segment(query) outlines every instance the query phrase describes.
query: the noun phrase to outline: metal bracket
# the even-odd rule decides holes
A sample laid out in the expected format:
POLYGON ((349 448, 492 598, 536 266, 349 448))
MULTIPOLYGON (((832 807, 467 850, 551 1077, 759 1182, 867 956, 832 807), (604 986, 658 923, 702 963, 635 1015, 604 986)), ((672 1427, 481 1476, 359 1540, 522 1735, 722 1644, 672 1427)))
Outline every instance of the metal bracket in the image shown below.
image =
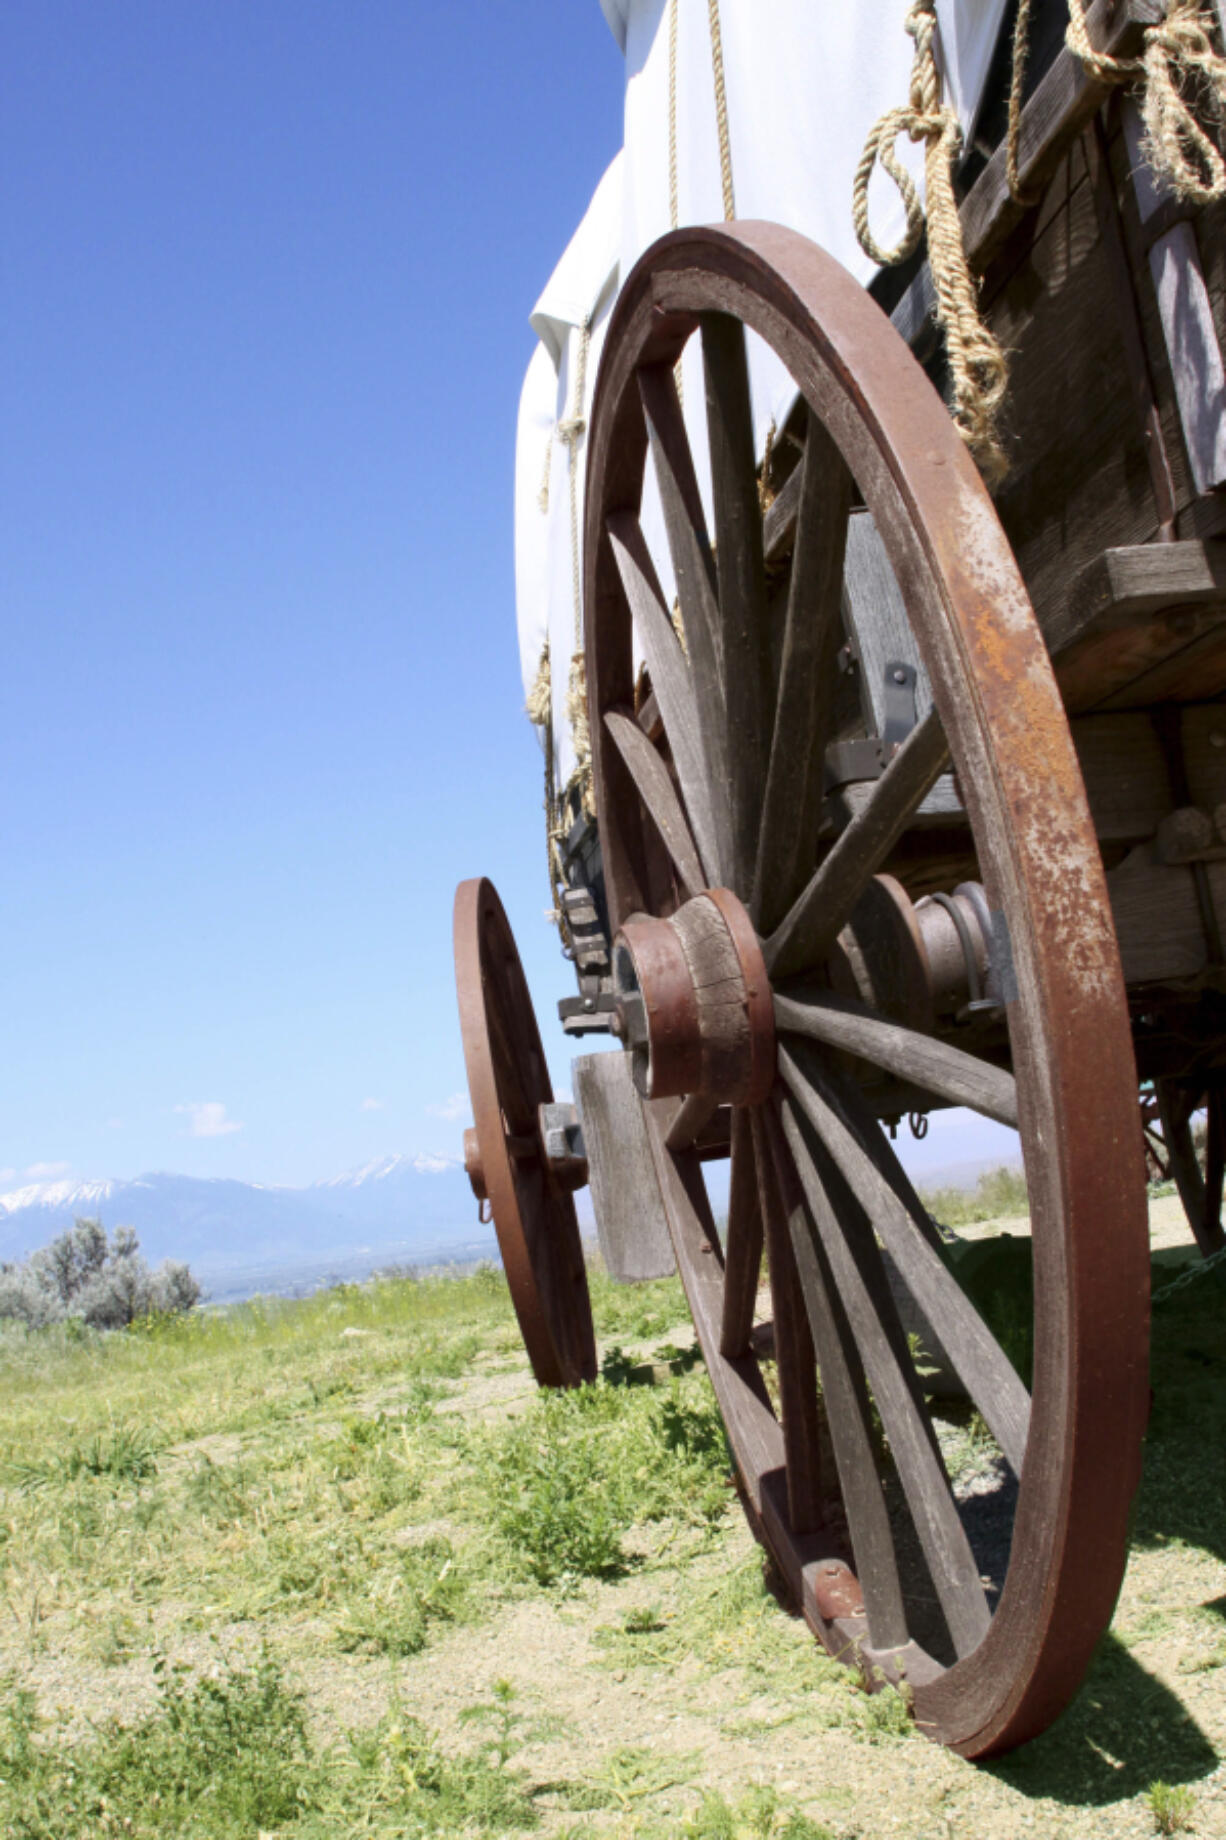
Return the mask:
POLYGON ((563 1187, 571 1191, 586 1184, 588 1177, 587 1153, 581 1124, 576 1106, 568 1102, 547 1102, 538 1107, 538 1129, 545 1160, 552 1176, 563 1187))
POLYGON ((884 666, 884 719, 881 743, 887 761, 917 725, 916 699, 917 671, 913 665, 901 660, 890 660, 884 666))

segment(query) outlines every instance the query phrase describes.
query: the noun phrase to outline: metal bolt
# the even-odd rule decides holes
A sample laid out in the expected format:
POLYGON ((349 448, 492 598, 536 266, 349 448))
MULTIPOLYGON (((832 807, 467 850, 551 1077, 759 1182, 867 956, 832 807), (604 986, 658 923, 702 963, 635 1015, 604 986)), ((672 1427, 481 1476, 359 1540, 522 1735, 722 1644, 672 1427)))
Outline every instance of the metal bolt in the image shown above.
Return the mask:
POLYGON ((896 667, 892 674, 893 681, 897 684, 902 685, 907 681, 907 674, 904 668, 896 667))
POLYGON ((590 997, 584 999, 584 1010, 589 1013, 593 1012, 595 1008, 595 1000, 590 997))

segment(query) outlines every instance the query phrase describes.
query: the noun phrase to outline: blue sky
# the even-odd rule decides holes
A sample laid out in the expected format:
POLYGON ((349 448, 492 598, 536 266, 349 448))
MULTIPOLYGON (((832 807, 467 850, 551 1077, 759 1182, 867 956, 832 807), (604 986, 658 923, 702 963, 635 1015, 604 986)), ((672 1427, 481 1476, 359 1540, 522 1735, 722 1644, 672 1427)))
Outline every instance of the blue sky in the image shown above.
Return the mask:
MULTIPOLYGON (((454 0, 446 9, 382 0, 46 0, 6 10, 0 30, 2 217, 0 816, 4 895, 0 955, 0 1171, 127 1175, 154 1168, 299 1183, 391 1150, 456 1150, 463 1073, 451 977, 450 902, 457 879, 484 872, 504 894, 545 1025, 569 978, 546 922, 538 751, 522 711, 514 630, 511 508, 515 404, 533 341, 526 317, 621 136, 621 60, 595 0, 454 0)), ((548 1036, 563 1081, 567 1048, 555 1026, 548 1036)))

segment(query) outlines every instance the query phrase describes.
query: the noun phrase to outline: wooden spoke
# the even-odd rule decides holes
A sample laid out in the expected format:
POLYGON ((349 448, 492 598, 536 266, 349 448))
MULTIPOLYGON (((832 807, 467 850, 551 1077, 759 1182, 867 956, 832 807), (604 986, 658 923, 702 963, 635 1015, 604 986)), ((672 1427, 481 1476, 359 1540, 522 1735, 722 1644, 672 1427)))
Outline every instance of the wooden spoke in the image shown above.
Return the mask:
POLYGON ((836 676, 836 656, 843 637, 841 606, 844 558, 852 481, 839 451, 816 417, 810 415, 800 475, 796 556, 790 581, 768 769, 755 864, 751 913, 760 931, 768 932, 777 926, 806 880, 815 857, 823 793, 824 746, 829 735, 836 676))
POLYGON ((907 1628, 892 1531, 880 1477, 863 1367, 820 1235, 813 1228, 793 1162, 780 1136, 778 1118, 767 1108, 764 1120, 782 1206, 785 1210, 801 1290, 815 1348, 844 1509, 848 1519, 858 1578, 864 1593, 871 1643, 876 1650, 898 1649, 907 1642, 907 1628))
POLYGON ((723 801, 724 783, 713 776, 686 658, 669 617, 637 519, 623 512, 608 521, 609 538, 646 660, 683 792, 686 810, 709 886, 722 884, 722 861, 715 807, 723 801))
POLYGON ((928 1093, 976 1111, 1007 1126, 1018 1127, 1016 1089, 1012 1074, 938 1039, 877 1016, 855 1000, 827 991, 810 991, 802 997, 775 995, 774 1002, 776 1025, 782 1031, 802 1035, 867 1061, 928 1093))
POLYGON ((759 1201, 767 1248, 781 1414, 787 1465, 788 1513, 793 1533, 813 1532, 823 1520, 820 1456, 821 1445, 814 1343, 804 1308, 789 1228, 777 1185, 774 1165, 760 1112, 752 1112, 752 1151, 757 1170, 759 1201))
POLYGON ((990 1618, 979 1569, 962 1523, 889 1287, 887 1274, 870 1224, 857 1198, 826 1158, 819 1172, 820 1150, 807 1140, 805 1124, 790 1100, 783 1101, 782 1124, 815 1227, 847 1314, 956 1652, 968 1655, 984 1637, 990 1618))
POLYGON ((750 388, 744 329, 730 314, 704 314, 701 324, 709 450, 711 463, 720 642, 729 752, 736 762, 730 785, 733 885, 743 890, 749 886, 759 834, 769 715, 769 640, 761 510, 757 479, 750 388))
POLYGON ((846 924, 866 883, 883 862, 946 764, 949 752, 940 719, 934 709, 908 736, 877 782, 871 799, 842 832, 763 949, 768 972, 781 978, 825 956, 846 924))
POLYGON ((691 896, 701 891, 706 883, 692 834, 664 761, 634 717, 611 710, 604 719, 646 809, 650 815, 676 869, 684 895, 691 896))
POLYGON ((723 674, 722 639, 715 559, 712 555, 698 483, 672 366, 658 364, 641 367, 637 377, 656 474, 688 650, 693 661, 701 696, 711 692, 716 702, 722 695, 723 674))
POLYGON ((722 636, 715 567, 706 530, 702 504, 672 366, 648 364, 639 371, 639 387, 654 462, 680 608, 690 676, 712 782, 719 794, 712 801, 724 878, 730 880, 732 865, 722 636))
POLYGON ((763 1220, 750 1119, 740 1110, 733 1115, 731 1167, 725 1249, 725 1272, 720 1346, 723 1355, 734 1358, 745 1355, 749 1349, 764 1246, 763 1220))
MULTIPOLYGON (((1029 1430, 1030 1403, 1027 1391, 1002 1349, 933 1246, 917 1230, 914 1218, 865 1147, 862 1135, 843 1114, 815 1068, 803 1072, 786 1050, 779 1051, 780 1076, 867 1215, 893 1263, 938 1337, 1014 1472, 1020 1476, 1029 1430)), ((890 1149, 874 1120, 871 1127, 887 1154, 890 1149)))
POLYGON ((691 1147, 718 1110, 718 1099, 705 1093, 695 1093, 688 1096, 683 1102, 666 1135, 666 1142, 669 1150, 685 1150, 691 1147))

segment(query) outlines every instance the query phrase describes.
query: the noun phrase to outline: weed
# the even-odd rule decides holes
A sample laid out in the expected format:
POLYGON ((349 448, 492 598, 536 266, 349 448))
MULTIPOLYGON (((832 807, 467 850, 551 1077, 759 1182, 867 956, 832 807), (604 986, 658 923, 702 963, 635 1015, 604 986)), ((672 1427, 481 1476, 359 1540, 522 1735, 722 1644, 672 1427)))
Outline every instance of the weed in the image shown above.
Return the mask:
POLYGON ((399 1564, 373 1579, 364 1580, 337 1634, 341 1648, 404 1657, 418 1652, 425 1644, 431 1623, 454 1620, 464 1606, 465 1584, 455 1566, 455 1556, 449 1541, 433 1537, 400 1553, 399 1564))
POLYGON ((570 1784, 564 1792, 568 1805, 577 1810, 618 1809, 626 1813, 637 1803, 684 1784, 693 1777, 699 1761, 695 1755, 673 1756, 641 1747, 623 1747, 613 1752, 583 1784, 570 1784))
POLYGON ((242 1461, 231 1464, 217 1464, 205 1453, 201 1453, 186 1485, 185 1494, 190 1505, 207 1519, 219 1524, 237 1521, 245 1515, 249 1507, 248 1494, 253 1478, 242 1461))
POLYGON ((1161 1835, 1169 1835, 1190 1830, 1196 1805, 1193 1793, 1186 1785, 1169 1785, 1163 1781, 1157 1780, 1150 1784, 1146 1798, 1156 1832, 1161 1835))
POLYGON ((708 1792, 679 1829, 685 1840, 835 1840, 829 1828, 815 1823, 797 1811, 788 1809, 771 1786, 755 1785, 746 1790, 733 1806, 718 1792, 708 1792))
POLYGON ((695 1523, 711 1525, 727 1508, 727 1453, 721 1424, 708 1391, 686 1396, 678 1388, 625 1390, 599 1383, 589 1387, 537 1395, 526 1414, 474 1446, 478 1469, 489 1497, 494 1526, 524 1572, 546 1585, 620 1573, 628 1564, 622 1538, 634 1523, 681 1515, 695 1523))
POLYGON ((70 1444, 67 1450, 47 1458, 9 1462, 8 1479, 24 1492, 53 1485, 71 1482, 79 1477, 100 1478, 116 1483, 129 1482, 138 1485, 157 1474, 156 1443, 152 1433, 144 1427, 112 1424, 70 1444))
POLYGON ((492 1700, 473 1704, 463 1709, 459 1716, 461 1723, 492 1727, 491 1734, 480 1743, 476 1755, 485 1758, 501 1770, 505 1770, 513 1756, 526 1745, 557 1736, 564 1727, 564 1722, 556 1717, 537 1717, 521 1711, 517 1705, 518 1691, 513 1682, 501 1678, 492 1684, 492 1700))
MULTIPOLYGON (((350 1814, 359 1805, 370 1813, 387 1812, 399 1817, 394 1833, 455 1835, 476 1830, 499 1835, 536 1828, 540 1817, 519 1774, 483 1755, 446 1756, 422 1723, 396 1707, 373 1731, 348 1733, 347 1746, 351 1777, 325 1802, 325 1813, 350 1814)), ((333 1826, 321 1832, 339 1831, 333 1826)))

